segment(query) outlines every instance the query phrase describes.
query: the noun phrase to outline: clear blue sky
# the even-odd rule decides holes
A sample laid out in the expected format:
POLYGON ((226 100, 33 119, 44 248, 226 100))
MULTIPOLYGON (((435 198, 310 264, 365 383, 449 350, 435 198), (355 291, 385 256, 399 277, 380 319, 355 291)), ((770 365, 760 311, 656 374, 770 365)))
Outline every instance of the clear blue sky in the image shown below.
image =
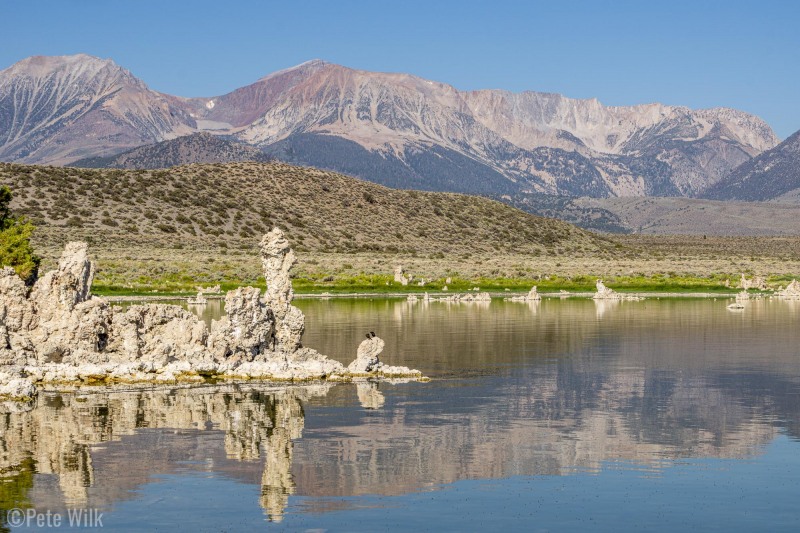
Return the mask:
POLYGON ((782 139, 800 128, 800 1, 666 0, 557 1, 537 2, 404 0, 391 2, 331 0, 326 1, 146 0, 0 0, 0 69, 30 55, 59 55, 83 52, 117 61, 158 91, 185 96, 215 96, 254 81, 265 74, 315 58, 368 70, 407 72, 451 84, 460 89, 496 88, 553 92, 580 98, 596 97, 604 103, 614 105, 659 102, 699 107, 728 106, 754 113, 768 121, 782 139))

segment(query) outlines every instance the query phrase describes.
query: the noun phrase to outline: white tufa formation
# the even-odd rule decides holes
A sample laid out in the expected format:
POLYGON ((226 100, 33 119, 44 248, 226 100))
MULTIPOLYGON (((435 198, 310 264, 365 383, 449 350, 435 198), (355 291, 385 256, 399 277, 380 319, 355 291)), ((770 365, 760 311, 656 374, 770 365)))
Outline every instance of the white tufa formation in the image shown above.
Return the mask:
MULTIPOLYGON (((225 299, 225 317, 212 322, 210 330, 196 315, 178 306, 160 304, 134 305, 124 310, 90 294, 94 271, 85 243, 68 243, 56 270, 49 272, 36 282, 29 296, 24 284, 11 268, 0 269, 0 396, 30 397, 35 383, 70 382, 174 382, 180 380, 202 380, 204 376, 265 379, 300 380, 349 377, 344 365, 300 344, 304 329, 304 314, 292 305, 293 293, 289 274, 296 258, 282 232, 276 227, 261 240, 261 256, 268 288, 262 299, 258 288, 243 287, 228 293, 225 299)), ((379 364, 357 371, 376 375, 422 377, 416 370, 379 364)), ((383 347, 383 341, 374 337, 373 341, 383 347)), ((364 357, 360 347, 357 362, 364 357)))
POLYGON ((612 289, 606 286, 601 279, 596 280, 596 292, 593 297, 593 299, 598 300, 641 300, 641 297, 625 295, 616 292, 612 289))
POLYGON ((541 297, 538 293, 537 286, 533 286, 531 290, 526 295, 518 296, 514 296, 509 299, 511 301, 529 302, 536 301, 540 301, 541 297))
POLYGON ((376 366, 381 364, 378 356, 384 350, 385 342, 378 337, 373 336, 362 341, 357 350, 357 358, 348 367, 348 371, 356 373, 370 373, 376 366))
MULTIPOLYGON (((784 289, 780 290, 775 293, 775 296, 785 299, 790 300, 800 300, 800 283, 795 279, 784 289)), ((0 309, 0 313, 2 312, 0 309)))
POLYGON ((396 367, 387 365, 379 361, 379 355, 383 350, 385 346, 385 342, 380 338, 370 332, 367 339, 363 340, 359 346, 356 359, 348 366, 347 371, 354 376, 359 376, 377 373, 386 377, 405 377, 409 375, 409 369, 402 367, 396 367))
POLYGON ((619 295, 612 289, 605 286, 602 280, 598 279, 596 282, 596 292, 593 298, 596 299, 618 299, 619 295))
POLYGON ((437 302, 468 303, 473 302, 483 302, 487 303, 491 301, 490 293, 484 292, 477 294, 468 293, 464 294, 454 294, 437 298, 429 297, 424 301, 437 302))
POLYGON ((203 291, 198 291, 198 295, 194 298, 187 299, 187 303, 191 305, 205 305, 207 304, 207 300, 204 295, 203 291))
POLYGON ((740 288, 744 290, 752 289, 763 290, 767 290, 767 285, 765 279, 759 276, 754 276, 751 280, 747 280, 743 272, 740 278, 740 288))
POLYGON ((404 270, 402 266, 397 266, 394 271, 394 281, 406 287, 411 279, 405 276, 404 270))
POLYGON ((197 286, 196 288, 199 294, 221 294, 222 292, 221 288, 219 284, 212 287, 207 287, 197 286))

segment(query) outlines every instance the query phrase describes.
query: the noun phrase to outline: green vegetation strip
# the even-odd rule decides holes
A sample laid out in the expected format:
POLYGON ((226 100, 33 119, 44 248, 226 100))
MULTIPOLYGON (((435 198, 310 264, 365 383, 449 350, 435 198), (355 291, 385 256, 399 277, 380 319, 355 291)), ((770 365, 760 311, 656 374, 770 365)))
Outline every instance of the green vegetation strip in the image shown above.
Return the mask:
MULTIPOLYGON (((516 278, 482 278, 470 279, 453 278, 447 285, 443 279, 431 281, 422 286, 411 283, 405 286, 393 281, 390 275, 365 275, 338 277, 332 280, 328 277, 296 277, 293 281, 296 294, 356 294, 360 293, 381 294, 420 294, 426 292, 441 292, 446 285, 450 293, 467 292, 477 287, 486 292, 527 292, 534 285, 538 286, 540 292, 594 292, 596 276, 581 276, 570 278, 553 277, 543 280, 516 278)), ((707 277, 657 276, 630 276, 603 278, 606 284, 619 292, 688 293, 728 293, 738 290, 734 287, 725 287, 724 280, 734 277, 728 274, 707 277)), ((188 296, 196 293, 196 283, 177 282, 173 279, 151 279, 146 282, 117 285, 98 282, 94 284, 93 291, 97 295, 118 296, 188 296)), ((257 283, 241 282, 220 283, 222 291, 231 290, 243 285, 252 285, 265 289, 263 281, 257 283)), ((781 276, 767 280, 774 285, 789 282, 787 277, 781 276)))

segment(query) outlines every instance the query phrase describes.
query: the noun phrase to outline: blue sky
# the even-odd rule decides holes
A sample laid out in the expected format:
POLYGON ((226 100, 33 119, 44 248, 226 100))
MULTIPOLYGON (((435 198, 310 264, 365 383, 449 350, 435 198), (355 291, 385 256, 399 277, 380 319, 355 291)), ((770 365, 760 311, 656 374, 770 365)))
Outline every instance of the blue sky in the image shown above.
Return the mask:
POLYGON ((407 72, 451 84, 460 89, 494 88, 555 92, 578 98, 596 98, 610 106, 653 102, 700 107, 728 106, 754 113, 768 121, 782 139, 800 128, 800 1, 627 1, 467 1, 405 0, 397 2, 337 1, 135 0, 0 0, 0 69, 30 55, 58 55, 82 52, 113 59, 159 91, 185 96, 215 96, 257 80, 267 73, 315 58, 368 70, 407 72))

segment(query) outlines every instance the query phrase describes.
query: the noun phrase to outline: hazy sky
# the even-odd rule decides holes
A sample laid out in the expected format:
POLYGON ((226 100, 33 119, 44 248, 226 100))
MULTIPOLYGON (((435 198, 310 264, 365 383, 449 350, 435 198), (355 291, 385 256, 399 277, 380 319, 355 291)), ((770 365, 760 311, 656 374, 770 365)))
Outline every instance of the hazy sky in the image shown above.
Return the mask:
POLYGON ((30 55, 61 55, 81 52, 113 59, 157 90, 184 96, 215 96, 259 79, 267 73, 315 58, 367 70, 406 72, 451 84, 460 89, 494 88, 555 92, 578 98, 596 97, 605 104, 622 105, 653 102, 700 107, 728 106, 754 113, 768 121, 782 139, 800 128, 800 1, 611 0, 607 1, 552 0, 547 2, 402 0, 393 2, 330 0, 326 1, 146 0, 0 0, 0 69, 30 55))

